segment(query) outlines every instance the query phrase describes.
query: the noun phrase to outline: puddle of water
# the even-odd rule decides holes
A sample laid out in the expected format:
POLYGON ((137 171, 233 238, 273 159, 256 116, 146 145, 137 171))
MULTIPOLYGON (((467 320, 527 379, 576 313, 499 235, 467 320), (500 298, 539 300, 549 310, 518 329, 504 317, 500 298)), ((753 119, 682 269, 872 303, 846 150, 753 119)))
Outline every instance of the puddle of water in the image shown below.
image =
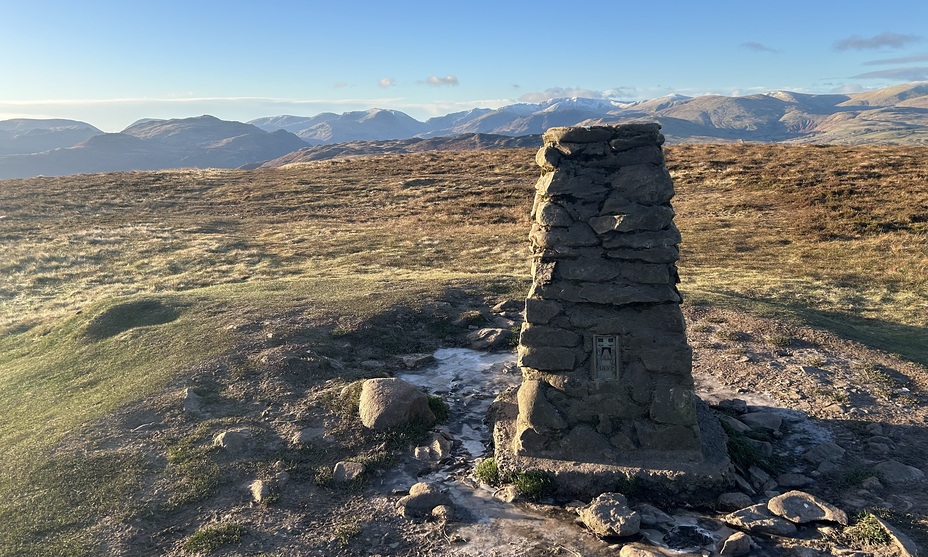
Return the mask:
POLYGON ((478 484, 470 474, 476 459, 485 455, 492 433, 484 420, 491 404, 499 393, 510 387, 520 385, 521 377, 514 353, 491 353, 459 348, 439 349, 435 354, 436 363, 423 369, 396 375, 401 379, 441 397, 449 406, 449 420, 444 426, 460 444, 454 447, 451 461, 424 474, 413 469, 395 470, 384 482, 386 487, 407 488, 418 480, 438 484, 447 490, 455 505, 466 517, 465 524, 454 531, 464 541, 455 545, 455 555, 505 557, 560 554, 594 556, 616 555, 614 550, 573 522, 576 517, 561 509, 537 510, 527 506, 504 503, 495 497, 493 488, 478 484))

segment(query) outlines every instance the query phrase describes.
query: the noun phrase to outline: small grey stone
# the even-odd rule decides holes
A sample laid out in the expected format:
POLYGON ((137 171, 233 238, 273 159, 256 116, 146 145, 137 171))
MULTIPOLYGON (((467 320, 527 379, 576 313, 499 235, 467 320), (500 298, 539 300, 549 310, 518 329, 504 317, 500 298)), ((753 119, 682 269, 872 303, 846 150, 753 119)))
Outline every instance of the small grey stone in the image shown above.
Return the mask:
POLYGON ((777 476, 776 480, 779 485, 787 488, 798 487, 803 487, 813 483, 812 479, 802 474, 794 473, 784 473, 777 476))
POLYGON ((817 445, 803 454, 802 457, 806 460, 817 465, 825 461, 837 461, 844 457, 845 451, 842 447, 832 442, 826 442, 817 445))
POLYGON ((264 502, 272 492, 270 483, 259 479, 252 482, 248 487, 254 501, 258 503, 264 502))
POLYGON ((400 359, 407 369, 416 369, 435 362, 435 358, 432 354, 424 353, 414 353, 400 356, 400 359))
POLYGON ((441 505, 451 506, 452 504, 448 495, 432 485, 425 482, 420 482, 413 485, 409 490, 409 494, 401 498, 397 504, 398 511, 404 516, 411 518, 421 518, 430 515, 433 509, 441 505))
POLYGON ((737 419, 723 414, 718 416, 719 421, 723 423, 732 429, 736 433, 744 433, 751 430, 751 427, 737 419))
POLYGON ((654 527, 662 525, 674 524, 674 518, 654 506, 647 503, 641 503, 636 506, 635 510, 641 515, 641 525, 647 527, 654 527))
POLYGON ((222 432, 215 436, 213 441, 214 445, 232 452, 236 452, 240 451, 244 448, 245 440, 251 436, 249 431, 245 429, 239 429, 222 432))
POLYGON ((366 467, 360 463, 348 461, 340 461, 335 466, 333 470, 333 481, 336 483, 345 483, 354 480, 366 471, 366 467))
POLYGON ((431 510, 430 514, 433 519, 446 523, 454 520, 455 515, 454 508, 450 505, 441 504, 436 506, 431 510))
POLYGON ((308 444, 321 439, 325 433, 325 429, 321 427, 316 428, 305 428, 296 433, 293 438, 293 443, 299 445, 308 444))
POLYGON ((203 399, 188 387, 183 393, 182 406, 185 412, 196 414, 201 414, 203 411, 203 399))
POLYGON ((745 401, 741 399, 736 398, 734 399, 726 399, 720 400, 716 406, 721 410, 731 412, 737 414, 743 414, 747 412, 747 405, 745 401))
POLYGON ((722 542, 719 555, 724 556, 739 556, 748 554, 751 550, 752 540, 748 535, 742 532, 735 532, 722 542))
POLYGON ((782 424, 782 415, 772 412, 750 412, 745 414, 741 415, 740 420, 754 430, 774 432, 779 431, 782 424))
POLYGON ((646 545, 641 543, 633 543, 631 544, 623 545, 619 553, 619 557, 665 557, 666 554, 655 547, 646 545))

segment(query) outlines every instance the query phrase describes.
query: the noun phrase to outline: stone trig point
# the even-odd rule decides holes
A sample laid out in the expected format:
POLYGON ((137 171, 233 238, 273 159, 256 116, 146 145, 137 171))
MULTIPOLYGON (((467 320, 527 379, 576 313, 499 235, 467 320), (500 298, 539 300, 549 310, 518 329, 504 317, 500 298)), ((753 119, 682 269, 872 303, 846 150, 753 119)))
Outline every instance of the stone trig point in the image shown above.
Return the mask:
POLYGON ((664 163, 660 125, 653 123, 612 126, 551 128, 543 137, 545 144, 535 158, 544 171, 536 185, 531 234, 533 283, 528 294, 518 353, 523 380, 514 400, 502 401, 495 436, 497 459, 503 470, 543 469, 554 473, 563 489, 579 493, 614 489, 615 482, 634 475, 641 479, 674 479, 677 491, 718 481, 729 465, 720 428, 694 395, 692 352, 687 343, 676 266, 681 238, 672 218, 673 183, 664 163))

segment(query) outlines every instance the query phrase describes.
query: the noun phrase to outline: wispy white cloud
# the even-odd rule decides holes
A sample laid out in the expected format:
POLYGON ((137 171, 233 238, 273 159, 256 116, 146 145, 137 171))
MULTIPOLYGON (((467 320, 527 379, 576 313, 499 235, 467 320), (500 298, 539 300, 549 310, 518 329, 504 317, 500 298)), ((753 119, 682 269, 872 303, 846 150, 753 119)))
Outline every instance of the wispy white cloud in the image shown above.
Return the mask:
POLYGON ((390 77, 386 77, 378 80, 378 86, 382 88, 388 88, 396 85, 397 83, 395 79, 390 77))
POLYGON ((350 83, 346 82, 338 82, 333 85, 334 88, 338 89, 343 88, 348 88, 353 86, 350 83))
POLYGON ((433 86, 459 86, 459 81, 456 76, 450 75, 443 77, 433 76, 428 77, 425 81, 420 81, 417 83, 422 83, 433 86))
POLYGON ((917 35, 893 33, 894 32, 886 32, 870 37, 862 37, 858 35, 854 35, 836 42, 834 46, 836 50, 874 50, 884 48, 902 48, 908 44, 922 40, 924 38, 917 35))
POLYGON ((745 42, 741 43, 740 47, 757 52, 763 52, 778 53, 779 51, 773 48, 758 42, 745 42))
POLYGON ((928 61, 928 53, 921 54, 903 57, 887 59, 875 60, 864 62, 864 65, 890 65, 911 63, 928 61))
POLYGON ((885 79, 903 81, 921 81, 928 80, 928 67, 910 67, 908 68, 896 68, 864 73, 853 77, 856 79, 885 79))

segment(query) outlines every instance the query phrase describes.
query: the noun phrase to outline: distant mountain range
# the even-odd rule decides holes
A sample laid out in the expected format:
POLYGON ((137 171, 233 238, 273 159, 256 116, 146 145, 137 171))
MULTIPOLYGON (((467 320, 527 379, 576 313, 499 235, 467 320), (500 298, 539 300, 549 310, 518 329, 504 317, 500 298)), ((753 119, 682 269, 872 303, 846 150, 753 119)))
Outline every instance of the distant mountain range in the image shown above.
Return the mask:
POLYGON ((35 120, 23 119, 0 121, 0 178, 97 172, 190 167, 252 168, 342 156, 433 149, 495 148, 539 144, 537 136, 551 126, 607 124, 638 120, 659 121, 669 142, 725 142, 736 141, 841 144, 897 144, 928 145, 928 82, 918 82, 857 94, 812 95, 781 91, 737 97, 711 95, 692 97, 674 95, 645 101, 631 102, 579 98, 555 99, 536 104, 520 103, 496 109, 475 109, 419 121, 399 111, 378 109, 341 114, 325 113, 310 117, 284 115, 256 119, 246 123, 223 121, 211 116, 166 120, 141 120, 119 133, 105 133, 86 123, 69 120, 35 120))

